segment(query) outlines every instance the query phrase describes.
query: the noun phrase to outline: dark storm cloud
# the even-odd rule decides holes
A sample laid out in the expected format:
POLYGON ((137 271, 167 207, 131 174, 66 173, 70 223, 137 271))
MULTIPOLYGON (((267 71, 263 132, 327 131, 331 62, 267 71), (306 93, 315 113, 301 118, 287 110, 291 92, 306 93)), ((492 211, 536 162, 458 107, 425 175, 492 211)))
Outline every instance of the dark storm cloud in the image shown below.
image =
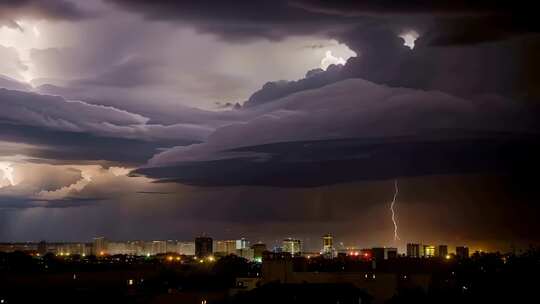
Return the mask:
POLYGON ((17 28, 22 30, 15 20, 22 18, 61 20, 76 21, 96 16, 93 12, 88 12, 83 10, 73 2, 64 0, 5 0, 0 2, 0 26, 3 25, 13 28, 17 28))
POLYGON ((302 7, 311 11, 345 15, 388 14, 423 14, 462 15, 506 15, 518 10, 525 10, 522 5, 514 1, 496 0, 479 0, 473 1, 465 0, 443 1, 417 0, 370 0, 366 1, 344 0, 331 1, 317 0, 290 0, 291 5, 302 7))
POLYGON ((104 198, 93 197, 85 198, 68 198, 45 200, 47 199, 37 199, 16 197, 12 197, 0 196, 0 209, 18 209, 41 208, 49 208, 53 209, 60 208, 60 209, 67 208, 73 208, 86 207, 93 206, 105 200, 104 198))
POLYGON ((153 20, 165 20, 193 24, 201 30, 210 32, 230 38, 248 38, 261 37, 275 39, 297 34, 331 33, 347 31, 349 24, 383 24, 390 27, 416 26, 430 32, 434 44, 473 44, 485 41, 498 40, 529 33, 538 33, 540 26, 535 17, 532 7, 513 1, 430 1, 424 0, 402 1, 316 1, 312 0, 246 1, 223 2, 207 1, 151 1, 109 0, 129 10, 136 11, 153 20))
POLYGON ((315 89, 302 91, 258 106, 244 109, 255 117, 244 124, 233 124, 216 130, 206 142, 188 147, 177 147, 158 154, 150 160, 148 168, 139 169, 138 173, 170 181, 200 185, 258 185, 303 187, 347 182, 356 180, 385 179, 397 176, 410 176, 495 171, 507 171, 523 159, 533 160, 538 147, 536 133, 530 136, 519 135, 537 130, 538 111, 532 111, 527 107, 520 107, 510 101, 498 98, 488 98, 484 100, 467 100, 436 92, 387 87, 358 79, 349 79, 315 89))
MULTIPOLYGON (((344 16, 374 16, 394 18, 401 17, 410 25, 415 25, 424 29, 432 38, 431 45, 465 45, 500 40, 531 33, 538 33, 540 29, 540 24, 535 16, 533 7, 529 4, 515 1, 493 1, 489 0, 471 1, 464 0, 452 1, 411 0, 405 1, 355 1, 351 0, 335 1, 305 0, 293 0, 292 4, 317 13, 325 13, 344 16), (415 21, 407 16, 420 19, 415 21)), ((393 24, 392 20, 386 21, 393 24)))
POLYGON ((352 48, 358 50, 359 56, 350 58, 345 66, 333 66, 326 71, 314 70, 307 74, 305 78, 295 81, 287 81, 269 82, 251 96, 245 104, 248 107, 265 103, 294 93, 317 88, 348 78, 361 78, 378 83, 398 87, 406 87, 427 90, 438 90, 454 95, 466 97, 494 94, 510 97, 518 101, 527 100, 536 102, 540 96, 540 92, 535 84, 540 77, 540 62, 534 54, 540 53, 540 38, 536 36, 524 37, 465 47, 448 46, 444 47, 435 47, 428 44, 432 37, 419 37, 413 50, 403 45, 403 41, 395 31, 383 28, 366 30, 359 28, 355 31, 350 31, 339 38, 352 48))
POLYGON ((295 81, 286 81, 268 82, 259 90, 252 94, 244 104, 244 106, 249 107, 265 103, 287 96, 294 93, 306 90, 315 89, 338 81, 344 79, 342 75, 342 66, 330 65, 326 71, 319 69, 315 69, 308 72, 305 78, 295 81))
POLYGON ((444 141, 425 138, 401 138, 393 140, 354 140, 316 141, 272 144, 235 149, 234 152, 250 152, 268 155, 266 160, 255 158, 241 158, 200 162, 186 162, 176 166, 158 167, 138 170, 137 172, 151 177, 160 178, 164 182, 177 182, 187 184, 205 186, 221 186, 250 185, 284 187, 314 187, 363 180, 382 180, 397 177, 408 177, 440 174, 489 173, 508 173, 520 169, 540 168, 536 155, 540 152, 540 140, 536 137, 517 139, 512 136, 486 134, 485 139, 478 133, 475 139, 452 140, 444 141))
MULTIPOLYGON (((32 146, 24 150, 24 153, 29 157, 34 158, 40 162, 46 161, 56 163, 79 161, 110 161, 129 164, 138 164, 143 163, 162 148, 174 145, 173 143, 156 142, 152 142, 136 139, 132 139, 108 137, 101 137, 86 133, 50 130, 39 127, 25 126, 2 123, 0 123, 0 139, 7 142, 32 144, 32 146)), ((183 144, 190 144, 194 142, 187 141, 183 144)), ((23 151, 19 151, 12 154, 21 154, 23 151)))
POLYGON ((28 144, 31 146, 23 152, 32 157, 66 161, 73 160, 94 160, 117 161, 127 163, 141 163, 161 148, 194 143, 210 132, 208 129, 191 124, 161 125, 147 124, 148 119, 142 116, 113 108, 89 104, 77 101, 68 101, 58 96, 42 95, 33 93, 10 90, 0 89, 0 100, 2 104, 2 111, 0 115, 0 139, 7 142, 28 144))
POLYGON ((207 0, 199 1, 181 1, 107 0, 126 9, 140 13, 150 20, 164 20, 193 25, 202 31, 213 33, 232 39, 260 38, 279 39, 292 35, 320 33, 327 33, 340 29, 345 25, 350 24, 352 20, 345 18, 311 12, 299 7, 291 6, 287 0, 267 1, 251 1, 245 0, 224 2, 207 0))

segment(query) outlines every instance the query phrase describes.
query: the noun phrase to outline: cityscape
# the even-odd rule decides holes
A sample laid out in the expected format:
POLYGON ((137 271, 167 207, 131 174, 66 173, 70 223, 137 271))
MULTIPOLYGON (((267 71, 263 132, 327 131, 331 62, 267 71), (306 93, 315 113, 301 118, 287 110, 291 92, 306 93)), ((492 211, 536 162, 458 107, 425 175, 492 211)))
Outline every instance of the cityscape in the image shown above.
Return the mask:
POLYGON ((468 246, 458 246, 449 250, 449 246, 408 243, 404 253, 393 247, 358 248, 354 247, 335 247, 333 234, 326 234, 320 237, 320 250, 312 252, 303 249, 301 239, 285 238, 280 245, 271 248, 263 243, 252 243, 244 238, 233 240, 214 240, 208 236, 197 237, 192 241, 159 240, 117 242, 99 236, 86 243, 56 243, 43 241, 35 243, 0 243, 0 299, 5 303, 26 303, 47 295, 54 296, 56 302, 65 303, 78 299, 84 303, 93 303, 102 297, 122 303, 137 303, 141 301, 155 303, 276 303, 292 297, 296 303, 408 303, 412 301, 445 303, 455 301, 468 303, 479 299, 493 301, 513 301, 528 296, 503 292, 487 296, 485 288, 491 288, 494 281, 484 282, 487 278, 500 280, 508 288, 521 288, 521 284, 532 284, 540 268, 540 250, 533 247, 523 252, 469 252, 468 246), (39 291, 38 295, 20 293, 27 288, 39 291))
POLYGON ((540 19, 533 1, 465 0, 0 0, 0 304, 173 304, 458 304, 537 303, 540 278, 540 206, 538 188, 540 165, 540 19))
POLYGON ((334 238, 330 233, 321 237, 321 247, 319 251, 310 251, 305 249, 301 239, 285 238, 279 246, 269 246, 260 242, 252 243, 244 238, 233 240, 214 240, 210 237, 198 237, 193 241, 162 240, 142 241, 112 241, 102 237, 95 237, 92 242, 49 242, 43 241, 35 243, 30 242, 16 243, 0 243, 0 252, 22 252, 36 256, 42 256, 49 253, 58 256, 78 255, 84 257, 88 255, 101 256, 127 255, 132 256, 150 256, 171 254, 192 257, 193 259, 218 258, 230 255, 235 255, 251 262, 262 262, 263 253, 268 252, 276 254, 288 254, 292 257, 314 258, 319 256, 324 258, 331 259, 341 256, 360 257, 366 260, 386 260, 400 257, 421 258, 431 258, 435 257, 449 259, 456 257, 461 258, 468 258, 470 253, 468 246, 457 246, 453 252, 448 251, 448 245, 432 245, 416 243, 407 243, 406 252, 399 253, 396 247, 380 247, 362 248, 351 246, 334 246, 334 238))

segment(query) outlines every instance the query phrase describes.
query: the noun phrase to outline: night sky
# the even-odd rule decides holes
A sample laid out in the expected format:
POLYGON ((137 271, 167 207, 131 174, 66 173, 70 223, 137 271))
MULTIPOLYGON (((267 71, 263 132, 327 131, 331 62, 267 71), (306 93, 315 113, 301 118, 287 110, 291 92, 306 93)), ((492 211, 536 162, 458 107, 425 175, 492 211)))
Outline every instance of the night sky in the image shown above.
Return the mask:
POLYGON ((349 1, 281 0, 270 1, 20 0, 0 0, 0 241, 87 241, 99 234, 115 240, 144 239, 192 239, 203 232, 217 239, 244 237, 273 244, 286 237, 303 238, 308 248, 320 248, 320 235, 331 233, 346 246, 404 246, 408 241, 469 246, 473 249, 502 250, 540 242, 540 210, 537 197, 540 167, 540 25, 533 9, 517 1, 397 1, 383 0, 349 1), (400 240, 395 241, 390 209, 396 180, 399 190, 395 206, 400 240))

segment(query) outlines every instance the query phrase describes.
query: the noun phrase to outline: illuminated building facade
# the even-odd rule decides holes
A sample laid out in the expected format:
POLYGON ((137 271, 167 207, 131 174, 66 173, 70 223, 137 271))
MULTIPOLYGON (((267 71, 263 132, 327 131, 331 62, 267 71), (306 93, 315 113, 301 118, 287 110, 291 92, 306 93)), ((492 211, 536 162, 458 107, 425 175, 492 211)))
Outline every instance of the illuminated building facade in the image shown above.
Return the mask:
POLYGON ((421 251, 421 245, 417 243, 408 243, 407 246, 407 256, 410 257, 414 258, 418 258, 422 256, 421 251))
POLYGON ((325 234, 327 235, 322 236, 322 240, 323 246, 322 245, 321 255, 326 258, 334 258, 336 255, 336 251, 334 247, 333 246, 333 236, 329 234, 325 234))
POLYGON ((424 245, 423 248, 424 257, 434 257, 435 255, 435 246, 431 245, 424 245))
POLYGON ((214 252, 221 255, 226 256, 224 255, 236 254, 237 246, 237 241, 235 240, 217 240, 219 241, 215 241, 214 245, 215 247, 214 252))
POLYGON ((289 253, 293 256, 296 256, 301 254, 302 250, 302 246, 301 241, 297 239, 288 238, 283 240, 282 245, 282 251, 285 252, 289 253))
POLYGON ((178 242, 178 253, 181 254, 191 256, 195 255, 195 243, 193 242, 178 242))
POLYGON ((263 253, 268 250, 266 244, 260 243, 256 243, 258 244, 253 244, 251 247, 252 250, 253 248, 253 258, 255 261, 262 262, 263 253))
POLYGON ((95 237, 93 240, 93 254, 96 255, 100 255, 107 254, 108 252, 108 242, 105 237, 95 237))
POLYGON ((244 249, 248 248, 249 244, 249 242, 244 238, 240 238, 242 239, 236 240, 236 249, 244 249))

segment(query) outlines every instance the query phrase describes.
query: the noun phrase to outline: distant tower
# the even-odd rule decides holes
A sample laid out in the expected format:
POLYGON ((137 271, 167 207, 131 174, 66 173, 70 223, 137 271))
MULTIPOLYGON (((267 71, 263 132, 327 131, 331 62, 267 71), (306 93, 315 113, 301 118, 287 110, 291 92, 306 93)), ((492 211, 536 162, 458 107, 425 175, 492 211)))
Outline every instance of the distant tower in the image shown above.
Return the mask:
POLYGON ((421 245, 417 243, 408 243, 407 246, 407 255, 408 257, 417 258, 421 257, 420 249, 421 245))
POLYGON ((326 258, 333 258, 335 255, 335 250, 333 246, 333 236, 329 234, 325 234, 327 235, 322 236, 323 248, 322 246, 321 254, 326 258))
POLYGON ((293 256, 300 255, 302 251, 301 245, 301 241, 296 239, 288 238, 283 240, 282 245, 282 251, 290 253, 293 256))
POLYGON ((256 243, 258 244, 253 244, 251 247, 251 249, 253 249, 254 260, 258 262, 262 262, 263 253, 267 250, 266 244, 260 243, 256 243))
POLYGON ((423 256, 426 257, 434 257, 435 255, 435 246, 431 245, 424 245, 423 248, 423 256))
POLYGON ((107 253, 108 251, 108 241, 103 237, 95 237, 93 240, 93 253, 96 255, 103 255, 107 253))
POLYGON ((208 237, 197 237, 195 240, 195 255, 199 258, 207 257, 212 255, 213 253, 213 242, 212 238, 208 237))
POLYGON ((446 245, 439 245, 436 249, 436 255, 441 258, 446 258, 448 254, 448 246, 446 245))
POLYGON ((236 249, 243 249, 248 248, 249 242, 244 238, 240 238, 242 239, 236 240, 236 249))

